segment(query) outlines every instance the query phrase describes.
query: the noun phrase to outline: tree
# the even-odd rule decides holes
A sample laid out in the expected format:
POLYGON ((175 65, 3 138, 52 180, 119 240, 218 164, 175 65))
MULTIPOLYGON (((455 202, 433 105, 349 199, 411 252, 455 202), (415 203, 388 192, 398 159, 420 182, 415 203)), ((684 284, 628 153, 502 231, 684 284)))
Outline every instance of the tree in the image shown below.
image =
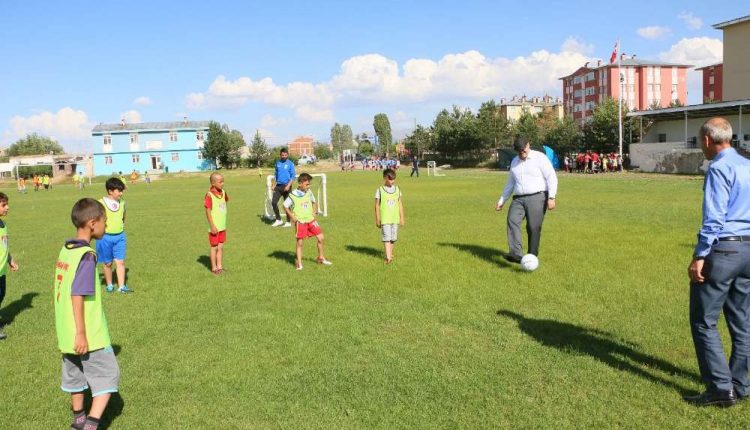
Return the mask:
POLYGON ((268 158, 270 154, 269 149, 265 141, 257 130, 253 138, 250 148, 250 155, 249 160, 252 164, 254 162, 255 168, 263 165, 268 158))
POLYGON ((431 140, 430 131, 421 125, 417 125, 413 132, 404 139, 404 145, 411 155, 416 155, 421 158, 423 151, 431 149, 431 140))
POLYGON ((543 143, 549 146, 559 154, 563 154, 572 152, 580 147, 581 139, 581 133, 572 117, 566 116, 562 120, 556 119, 549 129, 545 130, 545 135, 543 143))
POLYGON ((230 130, 226 124, 222 125, 213 121, 209 123, 208 136, 201 150, 205 159, 213 161, 214 165, 218 168, 219 166, 227 168, 234 167, 235 164, 239 163, 240 157, 240 148, 246 145, 241 133, 236 130, 230 130))
POLYGON ((341 143, 342 149, 353 149, 353 141, 354 141, 352 129, 347 123, 341 126, 340 134, 341 136, 341 143))
POLYGON ((493 99, 492 100, 482 103, 477 114, 478 126, 483 146, 487 148, 498 148, 510 143, 510 124, 500 113, 500 107, 493 99))
POLYGON ((385 153, 388 154, 392 143, 392 135, 391 126, 388 118, 385 113, 380 113, 375 115, 373 125, 375 132, 378 137, 378 142, 381 149, 385 148, 385 153))
POLYGON ((528 111, 524 111, 516 122, 513 127, 514 135, 523 137, 533 144, 537 144, 540 143, 539 138, 539 128, 537 124, 537 117, 529 112, 528 111))
MULTIPOLYGON (((604 152, 614 152, 619 150, 618 105, 618 101, 611 98, 607 98, 595 108, 595 109, 590 121, 583 127, 583 137, 584 149, 589 149, 604 152)), ((626 116, 628 111, 627 106, 623 105, 622 115, 623 121, 623 152, 628 152, 626 144, 630 141, 629 136, 640 136, 640 122, 626 116)), ((638 141, 636 137, 633 141, 638 141)))
POLYGON ((51 138, 34 133, 28 135, 12 144, 6 152, 8 156, 52 154, 60 154, 64 153, 64 148, 51 138))
POLYGON ((322 143, 317 141, 314 145, 314 155, 319 159, 333 159, 333 153, 330 148, 328 144, 322 143))

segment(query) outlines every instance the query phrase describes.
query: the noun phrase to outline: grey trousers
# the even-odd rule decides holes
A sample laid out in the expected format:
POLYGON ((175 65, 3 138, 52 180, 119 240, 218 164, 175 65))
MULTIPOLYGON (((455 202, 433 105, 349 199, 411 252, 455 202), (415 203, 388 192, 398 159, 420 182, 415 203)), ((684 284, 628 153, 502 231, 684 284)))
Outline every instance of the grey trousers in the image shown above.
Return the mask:
POLYGON ((691 331, 701 376, 711 389, 728 390, 734 387, 738 396, 746 396, 750 394, 750 382, 748 378, 750 359, 750 242, 720 241, 705 260, 704 267, 705 282, 701 284, 691 283, 690 290, 690 317, 691 331), (723 309, 732 342, 732 347, 729 363, 726 359, 717 327, 718 318, 723 309))
POLYGON ((547 193, 544 192, 526 196, 518 196, 514 197, 508 211, 507 220, 507 233, 509 253, 514 256, 520 256, 524 255, 522 250, 521 237, 521 224, 526 218, 526 228, 528 239, 528 253, 538 256, 541 236, 542 225, 547 208, 547 193))

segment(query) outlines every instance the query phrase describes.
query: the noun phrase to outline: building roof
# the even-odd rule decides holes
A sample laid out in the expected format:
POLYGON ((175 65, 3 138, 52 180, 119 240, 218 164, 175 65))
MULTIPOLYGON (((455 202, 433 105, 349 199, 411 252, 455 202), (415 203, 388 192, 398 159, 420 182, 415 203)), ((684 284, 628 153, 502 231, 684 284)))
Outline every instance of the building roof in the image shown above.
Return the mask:
MULTIPOLYGON (((646 66, 676 67, 680 67, 691 68, 695 66, 691 65, 670 63, 648 60, 635 59, 631 57, 621 59, 620 65, 625 67, 646 66)), ((613 63, 607 63, 592 67, 583 66, 581 67, 571 74, 558 78, 560 80, 572 77, 580 74, 584 72, 587 73, 591 71, 612 67, 616 67, 618 66, 617 62, 613 63)))
POLYGON ((702 70, 714 67, 723 65, 723 62, 713 64, 704 66, 703 67, 695 68, 696 72, 698 70, 702 70))
POLYGON ((191 130, 200 129, 204 129, 208 127, 210 121, 174 121, 172 122, 158 122, 136 123, 125 123, 124 125, 120 123, 110 124, 100 124, 94 127, 92 131, 94 133, 101 132, 124 131, 149 130, 164 130, 187 129, 191 130))
POLYGON ((722 29, 726 27, 742 23, 748 21, 750 21, 750 15, 748 15, 743 17, 737 18, 727 21, 716 24, 713 25, 713 28, 718 29, 722 29))
MULTIPOLYGON (((718 116, 736 115, 741 107, 746 106, 750 106, 750 99, 741 100, 677 107, 660 109, 636 111, 627 113, 627 117, 641 117, 656 120, 663 120, 684 119, 686 114, 692 118, 704 118, 718 116)), ((750 113, 750 109, 746 110, 750 113)))

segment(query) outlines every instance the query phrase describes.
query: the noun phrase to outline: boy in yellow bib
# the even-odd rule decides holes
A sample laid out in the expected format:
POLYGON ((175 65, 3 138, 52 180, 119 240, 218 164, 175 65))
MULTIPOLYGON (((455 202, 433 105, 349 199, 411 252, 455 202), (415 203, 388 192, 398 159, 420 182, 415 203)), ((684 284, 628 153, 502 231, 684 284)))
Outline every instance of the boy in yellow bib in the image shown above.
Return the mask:
MULTIPOLYGON (((4 221, 0 220, 0 304, 1 306, 6 293, 6 275, 9 269, 14 271, 18 271, 18 266, 15 261, 11 256, 9 252, 8 241, 8 230, 4 221)), ((8 196, 4 193, 0 192, 0 217, 5 217, 9 211, 8 196)), ((7 338, 3 331, 3 322, 0 318, 0 340, 7 338)))
POLYGON ((209 226, 210 260, 212 273, 219 275, 224 272, 222 261, 223 253, 223 245, 226 240, 227 212, 228 194, 223 190, 224 180, 222 175, 218 173, 211 173, 210 178, 211 187, 204 199, 204 205, 209 226))
POLYGON ((127 239, 124 229, 126 211, 125 202, 122 198, 125 187, 124 182, 118 178, 111 177, 104 183, 108 195, 99 200, 106 212, 107 218, 106 228, 104 236, 96 241, 96 249, 99 260, 103 263, 103 270, 108 292, 114 292, 112 277, 112 265, 113 259, 115 264, 118 284, 118 293, 129 293, 133 292, 125 283, 125 263, 127 239))
POLYGON ((99 239, 105 234, 106 212, 100 202, 90 198, 80 199, 73 207, 70 217, 77 230, 76 237, 65 242, 55 265, 54 292, 55 323, 59 349, 62 354, 62 390, 71 394, 71 403, 73 414, 71 429, 96 429, 112 393, 118 392, 120 370, 111 343, 106 319, 102 306, 102 291, 97 269, 97 257, 90 245, 91 239, 99 239), (88 388, 91 392, 92 400, 88 417, 84 408, 84 393, 88 388))
POLYGON ((296 246, 296 270, 302 270, 303 243, 306 238, 311 237, 316 237, 318 256, 316 260, 318 264, 331 265, 332 263, 324 257, 323 249, 324 247, 324 235, 315 217, 317 210, 317 204, 314 195, 309 189, 312 176, 306 173, 301 173, 298 178, 298 188, 290 193, 288 198, 284 202, 284 208, 287 215, 291 221, 295 226, 296 246))
POLYGON ((376 227, 381 228, 385 254, 385 263, 390 264, 393 260, 393 251, 397 236, 399 225, 403 226, 405 222, 401 190, 395 184, 396 174, 393 169, 388 168, 383 171, 384 185, 377 189, 375 195, 375 213, 376 227))

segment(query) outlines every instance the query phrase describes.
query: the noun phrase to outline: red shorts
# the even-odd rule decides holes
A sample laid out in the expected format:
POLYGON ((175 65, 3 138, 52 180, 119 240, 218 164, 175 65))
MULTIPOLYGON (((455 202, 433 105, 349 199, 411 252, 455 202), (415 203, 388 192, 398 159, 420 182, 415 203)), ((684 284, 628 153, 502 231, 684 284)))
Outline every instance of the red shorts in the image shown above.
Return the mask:
POLYGON ((213 247, 217 246, 221 243, 224 243, 226 240, 226 229, 215 234, 208 233, 209 241, 210 245, 213 247))
POLYGON ((298 222, 296 225, 296 239, 304 239, 308 237, 313 237, 322 234, 322 230, 319 225, 317 221, 313 221, 308 223, 304 223, 298 222))

